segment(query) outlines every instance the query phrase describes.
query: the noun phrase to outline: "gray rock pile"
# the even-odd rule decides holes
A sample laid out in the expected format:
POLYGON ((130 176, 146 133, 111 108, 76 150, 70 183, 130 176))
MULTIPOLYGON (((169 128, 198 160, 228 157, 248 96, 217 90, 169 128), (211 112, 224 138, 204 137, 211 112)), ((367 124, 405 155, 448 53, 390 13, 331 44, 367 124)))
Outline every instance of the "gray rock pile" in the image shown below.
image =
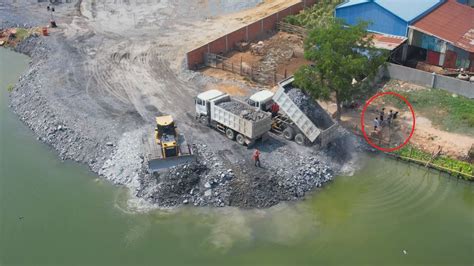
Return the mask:
POLYGON ((198 144, 198 161, 170 168, 169 170, 158 174, 146 176, 142 182, 142 188, 137 194, 138 197, 142 197, 148 193, 147 199, 163 207, 170 207, 185 204, 191 204, 195 206, 208 206, 221 207, 230 205, 229 199, 231 189, 230 182, 234 179, 235 175, 232 169, 225 168, 223 164, 219 162, 215 154, 207 149, 207 146, 203 144, 198 144), (147 190, 151 184, 157 183, 156 189, 150 194, 147 190), (157 179, 155 180, 145 180, 147 179, 157 179))
POLYGON ((231 100, 233 101, 223 102, 218 104, 218 106, 234 114, 238 115, 246 120, 257 121, 261 120, 269 116, 267 113, 257 110, 246 104, 239 101, 237 101, 231 100))
POLYGON ((301 89, 295 88, 288 88, 287 94, 292 100, 306 115, 317 127, 324 130, 328 128, 334 124, 333 120, 331 118, 327 112, 315 101, 311 97, 304 93, 301 89))
POLYGON ((277 175, 283 176, 282 180, 278 184, 290 193, 294 197, 286 200, 294 200, 305 196, 305 193, 312 190, 317 187, 319 188, 325 183, 332 180, 333 174, 329 167, 319 162, 319 160, 315 157, 309 157, 299 161, 295 161, 295 165, 294 170, 290 171, 287 169, 281 169, 277 170, 277 175))
POLYGON ((238 164, 229 166, 224 163, 211 151, 203 144, 198 144, 198 161, 171 168, 168 171, 153 175, 146 175, 141 182, 141 186, 136 195, 162 207, 172 207, 180 205, 209 206, 217 207, 234 206, 247 208, 262 207, 270 207, 282 201, 298 200, 304 197, 306 193, 332 180, 333 174, 328 165, 322 164, 318 156, 300 157, 293 157, 289 154, 289 159, 293 165, 290 169, 277 163, 266 165, 264 169, 254 167, 251 163, 243 161, 238 164))

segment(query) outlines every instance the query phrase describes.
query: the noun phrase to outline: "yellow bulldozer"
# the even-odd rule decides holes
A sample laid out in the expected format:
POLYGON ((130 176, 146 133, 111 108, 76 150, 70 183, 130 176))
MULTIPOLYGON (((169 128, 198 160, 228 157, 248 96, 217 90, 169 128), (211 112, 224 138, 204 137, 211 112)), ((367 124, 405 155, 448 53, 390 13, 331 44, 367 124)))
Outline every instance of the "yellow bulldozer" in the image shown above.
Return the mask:
POLYGON ((161 169, 167 168, 195 160, 192 147, 188 145, 184 136, 184 135, 178 133, 177 127, 171 115, 162 116, 156 117, 156 124, 153 144, 151 146, 147 156, 149 169, 151 172, 155 172, 161 169))

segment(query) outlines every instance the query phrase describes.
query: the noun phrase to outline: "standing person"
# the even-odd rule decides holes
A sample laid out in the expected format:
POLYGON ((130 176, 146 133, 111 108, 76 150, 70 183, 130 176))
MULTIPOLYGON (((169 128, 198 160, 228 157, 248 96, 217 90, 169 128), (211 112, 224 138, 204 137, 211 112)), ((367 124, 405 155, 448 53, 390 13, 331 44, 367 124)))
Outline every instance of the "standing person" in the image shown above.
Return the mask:
POLYGON ((374 131, 377 131, 377 129, 379 126, 379 121, 377 117, 373 120, 374 131))
POLYGON ((389 127, 391 124, 391 122, 393 118, 393 111, 391 110, 390 109, 387 120, 389 127))
POLYGON ((399 112, 398 111, 394 113, 393 116, 393 120, 395 120, 396 119, 399 112))
POLYGON ((257 149, 256 149, 253 154, 253 159, 255 163, 256 168, 257 167, 261 167, 260 160, 260 151, 257 149))
POLYGON ((383 124, 384 118, 384 112, 385 108, 381 108, 383 109, 380 111, 380 118, 379 125, 381 126, 383 124))
POLYGON ((278 116, 277 115, 279 111, 279 105, 277 103, 273 103, 271 106, 271 109, 272 117, 278 116))

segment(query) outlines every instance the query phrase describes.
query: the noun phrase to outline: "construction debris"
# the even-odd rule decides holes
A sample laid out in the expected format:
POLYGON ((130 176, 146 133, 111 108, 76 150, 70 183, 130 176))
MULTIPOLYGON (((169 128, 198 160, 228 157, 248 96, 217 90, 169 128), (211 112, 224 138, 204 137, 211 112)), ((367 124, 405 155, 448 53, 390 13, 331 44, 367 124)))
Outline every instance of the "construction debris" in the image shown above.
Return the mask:
POLYGON ((250 46, 250 43, 248 42, 237 42, 235 46, 236 46, 236 50, 241 51, 239 52, 244 52, 248 50, 250 46))
POLYGON ((263 55, 264 53, 264 51, 265 45, 263 41, 259 41, 258 43, 251 44, 250 46, 250 50, 252 54, 257 55, 263 55))
POLYGON ((232 101, 220 103, 218 106, 243 118, 247 120, 258 121, 263 119, 269 116, 266 112, 259 111, 255 109, 248 105, 238 101, 232 100, 232 101))
MULTIPOLYGON (((307 192, 323 186, 323 184, 332 180, 333 173, 329 166, 321 162, 321 157, 315 154, 303 157, 289 151, 279 150, 281 160, 279 164, 271 165, 265 164, 269 171, 255 170, 259 172, 254 175, 248 175, 238 165, 248 167, 245 161, 232 165, 227 165, 220 160, 218 155, 205 144, 197 144, 199 153, 197 162, 171 168, 168 172, 164 172, 156 175, 148 175, 140 179, 140 185, 135 192, 138 197, 144 198, 161 206, 171 207, 183 204, 191 204, 195 206, 205 206, 222 207, 226 206, 249 207, 270 207, 284 200, 290 201, 303 198, 307 192)), ((273 148, 278 149, 276 142, 273 148)))
POLYGON ((288 90, 287 94, 291 99, 306 115, 317 127, 323 130, 327 129, 334 124, 334 122, 326 111, 314 100, 300 89, 296 88, 292 88, 288 90))

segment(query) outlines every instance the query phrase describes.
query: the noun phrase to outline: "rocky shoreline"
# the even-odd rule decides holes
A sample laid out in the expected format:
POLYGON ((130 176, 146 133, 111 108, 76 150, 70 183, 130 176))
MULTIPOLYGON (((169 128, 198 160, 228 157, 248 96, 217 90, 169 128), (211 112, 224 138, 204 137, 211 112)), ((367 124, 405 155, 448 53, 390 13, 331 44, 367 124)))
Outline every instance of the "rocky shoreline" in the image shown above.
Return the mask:
POLYGON ((132 196, 145 201, 155 207, 173 207, 187 204, 197 206, 210 206, 215 207, 234 206, 246 208, 263 208, 272 206, 282 201, 290 201, 302 199, 309 192, 331 181, 341 165, 331 163, 325 152, 316 150, 309 156, 294 154, 288 149, 272 142, 264 144, 275 150, 272 154, 286 158, 286 162, 281 161, 274 163, 270 158, 263 162, 264 169, 257 169, 247 160, 240 161, 237 165, 224 162, 220 156, 204 143, 196 143, 198 157, 196 162, 172 168, 157 174, 148 174, 143 155, 143 140, 146 136, 147 128, 141 128, 128 132, 116 138, 97 139, 86 136, 72 124, 62 118, 61 115, 41 92, 46 87, 37 79, 51 49, 38 37, 31 36, 16 47, 15 51, 31 56, 30 68, 22 75, 11 94, 10 107, 28 127, 34 131, 38 139, 54 148, 62 160, 71 160, 88 165, 92 171, 119 185, 123 185, 129 188, 132 196))
POLYGON ((32 35, 23 41, 14 48, 14 51, 30 56, 31 60, 28 70, 20 78, 10 95, 10 107, 18 116, 37 136, 38 140, 50 146, 56 150, 61 160, 71 160, 88 165, 93 172, 98 172, 113 149, 113 145, 101 145, 99 141, 83 136, 80 132, 69 125, 69 123, 61 118, 61 114, 56 111, 40 91, 45 88, 37 78, 39 72, 45 63, 48 53, 52 52, 48 45, 38 37, 32 35))
MULTIPOLYGON (((113 28, 118 34, 104 34, 101 24, 82 15, 77 15, 78 2, 64 7, 62 25, 48 37, 30 36, 15 47, 14 51, 31 56, 30 65, 10 94, 10 107, 27 126, 32 129, 38 139, 56 150, 61 160, 71 160, 88 166, 93 172, 115 184, 127 187, 131 195, 129 203, 138 209, 167 208, 184 205, 218 207, 231 206, 246 208, 266 208, 284 201, 302 200, 309 193, 329 182, 356 157, 357 141, 347 134, 328 148, 304 147, 275 136, 257 146, 262 152, 262 168, 256 168, 251 159, 252 149, 247 149, 229 140, 215 131, 195 122, 190 114, 193 110, 192 98, 211 83, 218 83, 199 73, 170 68, 170 64, 176 64, 176 55, 187 49, 189 40, 183 39, 179 49, 174 48, 177 38, 167 38, 165 33, 162 40, 144 33, 145 41, 136 41, 128 36, 121 38, 122 28, 113 28), (179 129, 187 135, 196 148, 197 161, 152 174, 147 171, 144 153, 147 140, 153 130, 152 122, 155 115, 171 113, 179 123, 179 129)), ((173 23, 161 19, 159 23, 171 23, 166 27, 156 26, 158 30, 174 35, 173 23)), ((148 8, 136 7, 146 13, 148 8)), ((180 8, 171 4, 168 8, 180 8)), ((204 27, 214 27, 210 23, 204 27)), ((179 30, 187 31, 186 27, 179 30)))

